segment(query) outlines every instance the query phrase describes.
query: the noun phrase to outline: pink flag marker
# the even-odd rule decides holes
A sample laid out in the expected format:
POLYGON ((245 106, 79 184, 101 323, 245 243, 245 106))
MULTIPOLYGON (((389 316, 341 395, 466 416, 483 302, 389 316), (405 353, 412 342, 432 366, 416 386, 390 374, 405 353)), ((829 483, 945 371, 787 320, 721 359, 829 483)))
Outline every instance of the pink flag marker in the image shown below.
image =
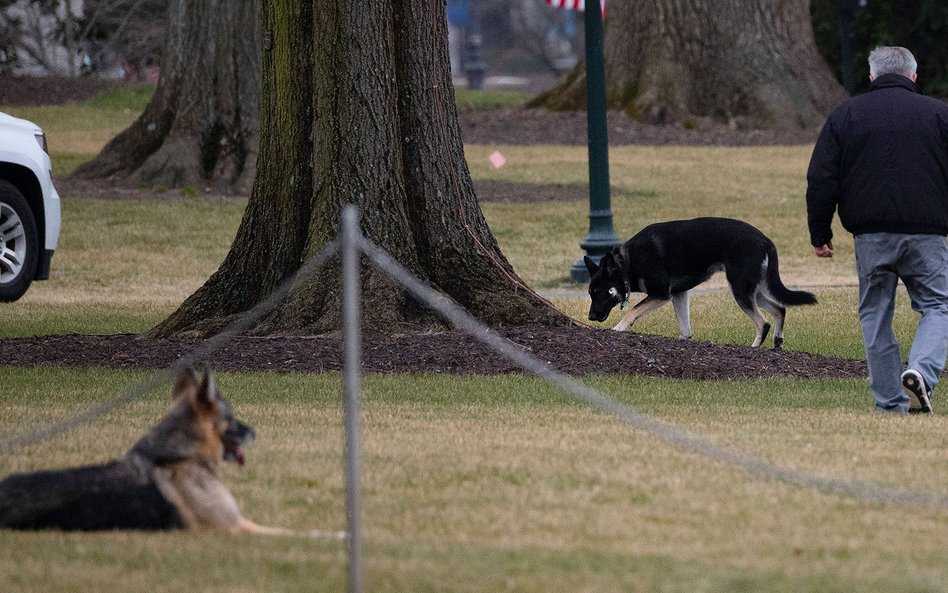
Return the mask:
POLYGON ((507 161, 506 157, 499 151, 495 151, 490 155, 489 159, 494 168, 500 168, 505 165, 507 161))

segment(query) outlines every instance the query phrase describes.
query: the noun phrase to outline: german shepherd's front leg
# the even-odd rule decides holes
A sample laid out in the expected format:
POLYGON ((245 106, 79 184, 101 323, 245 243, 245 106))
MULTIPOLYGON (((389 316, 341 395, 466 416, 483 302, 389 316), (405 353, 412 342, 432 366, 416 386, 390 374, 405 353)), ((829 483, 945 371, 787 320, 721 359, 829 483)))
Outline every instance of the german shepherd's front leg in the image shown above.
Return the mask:
POLYGON ((283 528, 266 526, 260 525, 244 517, 240 517, 238 521, 228 530, 232 533, 246 533, 258 535, 286 536, 297 537, 328 538, 342 540, 346 538, 346 533, 343 531, 329 531, 321 530, 299 531, 283 528))
POLYGON ((290 529, 275 527, 263 526, 241 516, 233 525, 228 528, 228 531, 232 533, 247 533, 259 535, 294 536, 300 534, 290 529))
POLYGON ((634 321, 669 302, 670 298, 664 298, 647 295, 643 300, 634 305, 622 319, 613 329, 615 331, 624 331, 632 325, 634 321))
POLYGON ((170 467, 154 468, 153 475, 155 484, 169 502, 175 507, 185 526, 198 531, 213 531, 237 534, 242 533, 277 536, 308 537, 328 537, 336 539, 344 539, 346 533, 320 530, 302 531, 260 525, 244 517, 239 510, 236 501, 228 489, 213 472, 201 466, 185 462, 170 467))

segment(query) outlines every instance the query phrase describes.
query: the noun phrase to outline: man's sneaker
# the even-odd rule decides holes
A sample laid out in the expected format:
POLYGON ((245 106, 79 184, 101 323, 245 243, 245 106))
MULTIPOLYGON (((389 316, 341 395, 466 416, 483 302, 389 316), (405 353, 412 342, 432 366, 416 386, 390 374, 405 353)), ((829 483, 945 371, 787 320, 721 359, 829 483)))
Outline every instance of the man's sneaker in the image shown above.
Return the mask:
POLYGON ((920 373, 913 369, 908 369, 902 373, 901 378, 904 392, 909 398, 910 402, 909 409, 909 413, 932 414, 931 395, 920 373))

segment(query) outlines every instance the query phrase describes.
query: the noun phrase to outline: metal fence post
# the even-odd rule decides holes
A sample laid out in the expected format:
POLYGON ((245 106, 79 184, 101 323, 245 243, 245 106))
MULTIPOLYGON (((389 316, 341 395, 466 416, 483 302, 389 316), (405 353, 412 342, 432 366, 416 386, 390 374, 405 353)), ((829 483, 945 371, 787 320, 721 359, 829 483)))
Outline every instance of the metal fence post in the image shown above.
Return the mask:
POLYGON ((356 206, 346 205, 342 211, 341 253, 343 289, 344 373, 344 401, 346 460, 346 490, 348 577, 347 593, 363 593, 362 576, 360 519, 361 511, 360 495, 359 436, 360 386, 361 364, 360 297, 360 281, 359 214, 356 206))

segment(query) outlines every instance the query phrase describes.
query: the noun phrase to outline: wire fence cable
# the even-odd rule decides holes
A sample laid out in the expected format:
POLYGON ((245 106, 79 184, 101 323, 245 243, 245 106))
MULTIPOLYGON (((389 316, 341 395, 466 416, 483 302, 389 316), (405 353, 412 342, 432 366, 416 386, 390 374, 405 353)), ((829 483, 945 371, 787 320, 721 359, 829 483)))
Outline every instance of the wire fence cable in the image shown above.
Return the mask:
POLYGON ((156 372, 110 399, 99 402, 58 421, 28 430, 0 440, 0 453, 6 453, 16 449, 50 439, 92 422, 118 408, 144 397, 166 382, 178 370, 192 366, 198 362, 206 360, 208 356, 232 340, 237 335, 251 328, 256 322, 282 302, 296 283, 304 281, 317 272, 338 251, 338 240, 333 240, 303 264, 294 276, 285 280, 265 299, 230 323, 220 332, 203 342, 191 352, 182 356, 168 369, 156 372))
POLYGON ((636 428, 684 451, 701 455, 711 460, 739 468, 753 475, 794 485, 811 488, 820 492, 868 502, 896 503, 917 508, 948 509, 948 494, 885 488, 871 483, 824 477, 782 467, 767 461, 719 445, 642 413, 617 401, 576 379, 552 368, 483 324, 443 295, 425 284, 370 240, 361 236, 361 248, 375 265, 454 325, 529 372, 551 383, 560 389, 601 412, 611 415, 636 428))

